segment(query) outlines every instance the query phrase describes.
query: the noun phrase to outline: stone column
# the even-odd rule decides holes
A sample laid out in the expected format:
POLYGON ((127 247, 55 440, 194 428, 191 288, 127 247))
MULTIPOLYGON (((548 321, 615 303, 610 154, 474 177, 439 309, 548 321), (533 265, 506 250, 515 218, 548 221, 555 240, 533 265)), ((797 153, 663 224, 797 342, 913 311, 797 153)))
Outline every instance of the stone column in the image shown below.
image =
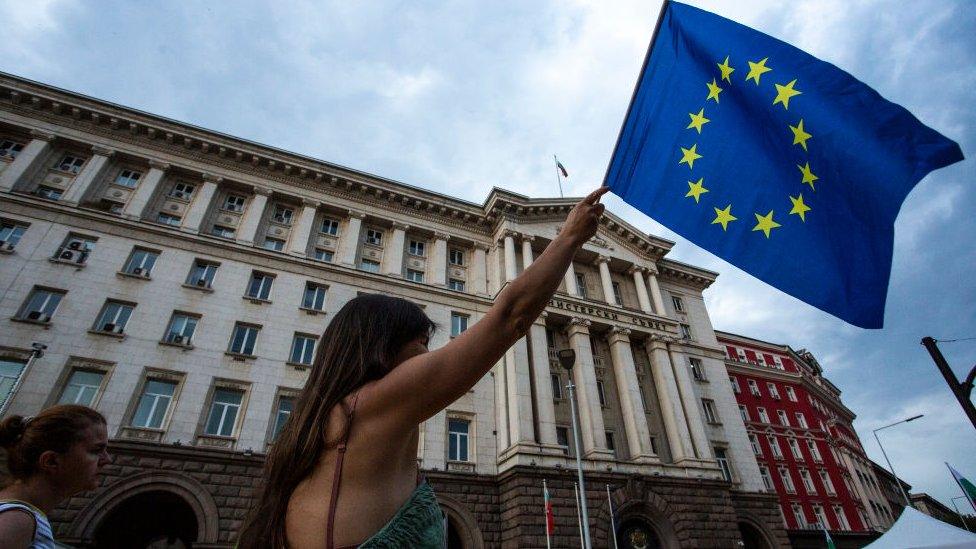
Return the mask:
POLYGON ((492 369, 494 376, 495 402, 497 441, 497 455, 502 455, 510 446, 509 428, 508 419, 510 412, 508 404, 507 387, 505 367, 505 357, 501 358, 492 369))
POLYGON ((580 420, 580 435, 583 446, 582 457, 593 459, 613 459, 613 453, 606 448, 605 425, 597 387, 592 351, 589 338, 589 320, 573 317, 568 330, 569 342, 576 354, 576 361, 572 373, 578 403, 580 420))
POLYGON ((658 271, 656 267, 650 267, 648 270, 648 275, 649 289, 651 294, 651 298, 654 305, 655 312, 660 316, 667 316, 667 315, 657 277, 658 271))
POLYGON ((307 257, 308 246, 319 202, 314 200, 306 199, 302 199, 303 209, 297 221, 291 231, 288 249, 289 253, 302 257, 307 257))
POLYGON ((535 445, 534 432, 534 418, 532 410, 532 399, 526 339, 523 337, 505 352, 504 363, 506 388, 509 439, 509 446, 524 445, 535 445))
POLYGON ((577 285, 575 270, 571 262, 564 276, 564 281, 566 286, 566 290, 569 295, 574 296, 579 296, 579 293, 577 285))
POLYGON ((130 219, 139 220, 143 218, 146 214, 146 210, 166 172, 170 168, 169 164, 153 160, 149 160, 150 170, 138 185, 126 204, 123 211, 123 216, 130 219))
POLYGON ((85 164, 81 171, 74 179, 67 190, 61 198, 62 203, 78 205, 82 201, 94 182, 104 175, 109 166, 109 162, 111 158, 115 154, 114 150, 96 145, 91 147, 92 156, 85 164))
POLYGON ((31 131, 31 139, 16 158, 0 175, 0 192, 9 192, 18 187, 24 177, 28 175, 43 162, 51 149, 51 143, 55 135, 36 131, 31 131))
POLYGON ((679 392, 697 458, 704 460, 712 460, 712 451, 704 427, 704 421, 700 408, 699 400, 694 392, 688 365, 669 345, 669 352, 679 392))
POLYGON ((634 281, 636 287, 639 304, 642 311, 646 313, 652 313, 654 312, 651 305, 646 285, 644 279, 644 269, 635 265, 628 270, 628 273, 633 275, 634 281))
POLYGON ((516 278, 517 274, 516 254, 514 240, 516 233, 507 230, 504 235, 504 263, 505 281, 507 282, 516 278))
MULTIPOLYGON (((434 232, 434 241, 432 253, 429 264, 429 268, 431 271, 430 282, 435 285, 440 286, 447 286, 447 245, 450 238, 449 234, 438 232, 434 232)), ((473 264, 470 268, 474 268, 473 264)))
POLYGON ((267 188, 255 186, 253 196, 242 217, 238 231, 238 240, 245 244, 253 245, 255 240, 259 225, 264 213, 271 190, 267 188))
POLYGON ((348 210, 349 220, 342 234, 338 246, 338 263, 348 266, 355 267, 356 256, 360 239, 362 228, 362 221, 366 217, 366 213, 348 210))
POLYGON ((394 222, 392 226, 392 232, 391 237, 384 249, 382 264, 382 273, 388 275, 402 278, 403 274, 405 235, 410 226, 398 222, 394 222))
POLYGON ((480 295, 488 295, 487 276, 487 252, 488 248, 482 244, 476 244, 474 248, 472 265, 468 268, 471 270, 471 289, 473 293, 480 295))
POLYGON ((182 225, 182 230, 190 232, 198 232, 201 230, 204 218, 214 198, 217 187, 222 178, 216 177, 209 174, 204 174, 203 179, 203 183, 193 200, 188 209, 182 225))
POLYGON ((654 339, 647 343, 652 366, 652 373, 661 410, 665 431, 673 460, 676 463, 695 456, 687 421, 683 409, 673 370, 671 366, 666 343, 660 339, 654 339))
POLYGON ((546 321, 547 313, 543 312, 530 328, 529 335, 532 351, 533 376, 535 381, 535 397, 537 416, 537 421, 539 428, 539 441, 544 446, 548 446, 552 453, 562 454, 562 450, 557 444, 554 405, 551 382, 547 341, 546 334, 546 321))
POLYGON ((631 330, 626 328, 612 328, 609 342, 620 407, 622 412, 631 461, 647 463, 657 461, 650 444, 650 432, 642 402, 629 337, 631 330))
POLYGON ((606 302, 611 305, 619 305, 616 301, 615 295, 613 291, 612 281, 609 269, 610 258, 606 256, 598 256, 598 266, 604 294, 606 302))
POLYGON ((529 267, 534 260, 534 256, 532 246, 532 242, 534 241, 535 237, 531 235, 522 235, 522 247, 523 267, 523 271, 529 267))

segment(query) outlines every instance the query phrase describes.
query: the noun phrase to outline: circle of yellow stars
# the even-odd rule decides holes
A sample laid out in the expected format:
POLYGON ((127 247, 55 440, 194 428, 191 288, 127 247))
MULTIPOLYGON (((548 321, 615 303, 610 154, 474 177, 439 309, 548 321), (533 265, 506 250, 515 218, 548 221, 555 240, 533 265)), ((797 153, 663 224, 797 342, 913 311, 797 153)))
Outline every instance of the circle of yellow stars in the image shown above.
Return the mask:
MULTIPOLYGON (((707 93, 705 104, 697 113, 688 113, 691 121, 685 129, 694 130, 698 136, 702 134, 704 126, 712 121, 706 116, 705 109, 713 99, 717 107, 720 103, 720 95, 724 89, 733 84, 732 75, 736 69, 730 64, 730 57, 726 56, 722 62, 715 62, 721 74, 706 83, 707 93)), ((774 83, 776 93, 771 105, 782 105, 784 110, 788 111, 791 99, 803 93, 797 86, 797 78, 785 83, 774 83)), ((782 226, 774 217, 775 210, 771 209, 764 214, 753 212, 756 222, 752 232, 761 232, 769 240, 773 230, 782 226)), ((767 64, 770 58, 766 57, 755 61, 747 61, 749 69, 745 77, 745 82, 753 81, 759 87, 762 76, 775 70, 767 64)), ((807 141, 813 137, 804 125, 804 121, 801 117, 795 125, 787 124, 793 136, 792 145, 801 147, 804 153, 808 152, 807 141)), ((713 207, 715 214, 711 224, 720 225, 723 231, 727 231, 729 223, 736 222, 739 218, 732 214, 732 203, 723 208, 713 207)), ((705 186, 705 177, 687 181, 688 190, 684 197, 693 199, 699 205, 702 195, 711 192, 705 186)), ((799 192, 797 196, 788 195, 792 206, 788 215, 797 215, 801 222, 805 222, 805 215, 812 209, 804 201, 803 193, 799 192)), ((693 170, 695 161, 703 157, 697 147, 697 143, 693 143, 689 148, 679 146, 681 153, 679 164, 687 164, 689 170, 693 170)), ((815 183, 819 178, 813 172, 808 161, 801 165, 797 164, 797 168, 800 172, 800 185, 810 185, 811 192, 815 192, 815 183)))

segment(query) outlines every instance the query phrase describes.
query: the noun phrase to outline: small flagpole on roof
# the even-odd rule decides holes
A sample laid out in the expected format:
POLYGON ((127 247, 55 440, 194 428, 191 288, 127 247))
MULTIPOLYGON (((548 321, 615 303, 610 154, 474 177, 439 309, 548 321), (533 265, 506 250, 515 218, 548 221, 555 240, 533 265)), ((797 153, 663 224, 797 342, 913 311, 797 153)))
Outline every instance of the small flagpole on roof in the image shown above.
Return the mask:
POLYGON ((564 166, 560 162, 554 153, 554 158, 556 171, 557 175, 557 183, 559 187, 560 197, 562 198, 564 197, 561 183, 561 177, 568 177, 568 173, 564 166))

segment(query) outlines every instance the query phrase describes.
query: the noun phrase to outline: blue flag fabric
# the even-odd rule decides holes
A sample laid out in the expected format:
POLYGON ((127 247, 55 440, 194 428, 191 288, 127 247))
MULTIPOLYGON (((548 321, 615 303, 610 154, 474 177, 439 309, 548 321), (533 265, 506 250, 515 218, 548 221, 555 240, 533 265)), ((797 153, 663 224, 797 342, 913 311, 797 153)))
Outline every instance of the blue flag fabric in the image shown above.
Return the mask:
POLYGON ((850 323, 865 328, 882 328, 892 257, 895 219, 906 196, 928 172, 963 159, 960 147, 845 72, 782 41, 700 9, 668 1, 607 171, 605 184, 623 200, 689 240, 777 288, 850 323))

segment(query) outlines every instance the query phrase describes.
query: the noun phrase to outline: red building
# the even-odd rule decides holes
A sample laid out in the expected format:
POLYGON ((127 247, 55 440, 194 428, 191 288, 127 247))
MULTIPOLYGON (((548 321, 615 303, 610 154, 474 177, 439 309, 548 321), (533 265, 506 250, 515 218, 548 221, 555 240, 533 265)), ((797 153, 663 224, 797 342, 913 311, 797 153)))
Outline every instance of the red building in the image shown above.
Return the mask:
POLYGON ((795 351, 787 345, 776 344, 729 333, 715 331, 719 342, 725 349, 727 370, 766 489, 778 493, 783 520, 795 548, 823 539, 820 524, 829 529, 835 538, 858 540, 877 534, 880 525, 871 520, 859 490, 861 481, 855 482, 851 463, 868 462, 852 425, 855 414, 840 401, 840 391, 823 376, 820 366, 811 354, 803 350, 795 351))

